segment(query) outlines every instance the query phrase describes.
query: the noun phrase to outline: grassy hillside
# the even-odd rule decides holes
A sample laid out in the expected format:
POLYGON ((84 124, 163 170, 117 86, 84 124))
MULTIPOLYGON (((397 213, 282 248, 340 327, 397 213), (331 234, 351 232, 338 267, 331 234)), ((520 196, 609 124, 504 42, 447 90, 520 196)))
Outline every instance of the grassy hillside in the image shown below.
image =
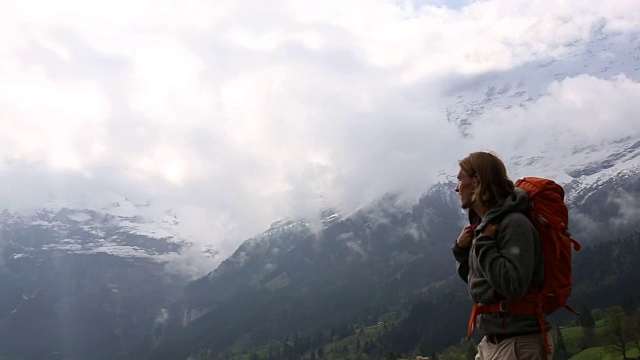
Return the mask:
MULTIPOLYGON (((611 354, 609 350, 605 347, 601 346, 599 347, 590 348, 582 351, 569 359, 572 360, 592 360, 596 359, 601 360, 618 360, 624 358, 620 355, 611 354)), ((627 352, 627 359, 633 359, 640 358, 640 351, 634 348, 634 350, 627 352)))

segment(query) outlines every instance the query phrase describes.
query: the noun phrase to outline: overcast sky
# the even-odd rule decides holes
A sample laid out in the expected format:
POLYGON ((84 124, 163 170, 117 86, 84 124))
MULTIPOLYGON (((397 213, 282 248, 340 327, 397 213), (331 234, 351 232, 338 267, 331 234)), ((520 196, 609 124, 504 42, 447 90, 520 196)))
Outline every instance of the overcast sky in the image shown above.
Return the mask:
MULTIPOLYGON (((267 228, 271 222, 287 216, 315 216, 320 208, 331 206, 349 211, 391 190, 416 198, 444 171, 456 171, 456 161, 472 150, 489 149, 504 153, 521 145, 530 119, 543 119, 547 128, 559 126, 583 141, 640 133, 637 120, 640 89, 636 80, 624 76, 605 80, 589 76, 567 79, 551 84, 545 97, 527 108, 489 113, 470 128, 471 136, 464 139, 459 128, 447 121, 445 110, 453 83, 495 72, 506 72, 529 62, 565 57, 572 43, 589 38, 593 27, 602 26, 605 33, 639 33, 640 9, 637 0, 585 1, 529 0, 450 1, 350 0, 341 1, 253 0, 156 1, 0 0, 0 200, 9 208, 38 207, 52 196, 77 201, 107 201, 116 194, 140 202, 151 200, 158 210, 175 209, 185 234, 194 242, 216 246, 225 257, 235 250, 240 241, 267 228), (497 133, 510 134, 497 141, 497 133)), ((526 152, 535 153, 537 145, 528 142, 526 152)))

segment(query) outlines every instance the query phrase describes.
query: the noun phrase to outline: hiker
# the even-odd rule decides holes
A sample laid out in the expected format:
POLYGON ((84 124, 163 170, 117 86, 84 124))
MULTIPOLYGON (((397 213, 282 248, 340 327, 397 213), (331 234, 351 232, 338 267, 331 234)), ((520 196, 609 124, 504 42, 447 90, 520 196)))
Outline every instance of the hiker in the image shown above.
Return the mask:
POLYGON ((548 323, 534 315, 513 315, 509 313, 509 301, 523 298, 532 286, 542 288, 544 276, 543 253, 538 233, 526 214, 528 207, 528 197, 525 191, 516 187, 508 177, 504 163, 494 154, 487 152, 473 152, 459 162, 458 182, 455 191, 459 193, 462 208, 468 211, 470 225, 465 226, 453 246, 459 276, 467 283, 470 295, 475 304, 469 325, 469 337, 478 319, 478 330, 484 336, 479 344, 476 359, 486 360, 497 359, 553 359, 553 348, 548 323), (489 304, 495 312, 476 313, 476 309, 489 304), (548 343, 543 342, 543 331, 547 336, 548 343))

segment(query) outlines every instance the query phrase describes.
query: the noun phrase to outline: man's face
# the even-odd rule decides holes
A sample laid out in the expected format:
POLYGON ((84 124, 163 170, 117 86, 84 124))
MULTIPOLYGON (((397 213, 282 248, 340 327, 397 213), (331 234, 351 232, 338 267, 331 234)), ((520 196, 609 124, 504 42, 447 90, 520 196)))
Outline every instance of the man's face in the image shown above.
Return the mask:
POLYGON ((468 175, 461 169, 460 170, 457 177, 458 181, 455 191, 459 193, 461 204, 462 209, 469 209, 472 205, 472 197, 474 192, 476 188, 476 182, 468 175))

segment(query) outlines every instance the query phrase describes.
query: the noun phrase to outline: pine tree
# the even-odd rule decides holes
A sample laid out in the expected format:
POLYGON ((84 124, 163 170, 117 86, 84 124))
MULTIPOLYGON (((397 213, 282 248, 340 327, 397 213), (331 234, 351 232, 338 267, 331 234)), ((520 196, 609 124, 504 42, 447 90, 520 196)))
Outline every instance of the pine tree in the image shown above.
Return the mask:
POLYGON ((629 335, 631 340, 631 346, 635 348, 640 352, 640 312, 637 312, 631 316, 629 321, 630 327, 630 331, 629 335))
POLYGON ((581 350, 583 350, 597 345, 597 339, 594 327, 584 327, 582 328, 583 338, 582 336, 581 350))
POLYGON ((580 315, 579 322, 582 328, 591 328, 595 326, 595 322, 592 314, 591 311, 587 305, 585 305, 581 308, 580 313, 580 315))
POLYGON ((582 328, 583 338, 582 336, 581 350, 587 349, 596 345, 595 322, 591 309, 587 305, 583 305, 580 310, 580 316, 578 320, 579 323, 582 328))
POLYGON ((563 335, 559 327, 556 327, 556 334, 555 347, 553 357, 554 360, 565 360, 569 359, 569 355, 566 346, 563 335))
POLYGON ((626 315, 630 315, 634 314, 637 310, 637 304, 634 299, 633 296, 629 295, 625 300, 622 306, 626 315))

